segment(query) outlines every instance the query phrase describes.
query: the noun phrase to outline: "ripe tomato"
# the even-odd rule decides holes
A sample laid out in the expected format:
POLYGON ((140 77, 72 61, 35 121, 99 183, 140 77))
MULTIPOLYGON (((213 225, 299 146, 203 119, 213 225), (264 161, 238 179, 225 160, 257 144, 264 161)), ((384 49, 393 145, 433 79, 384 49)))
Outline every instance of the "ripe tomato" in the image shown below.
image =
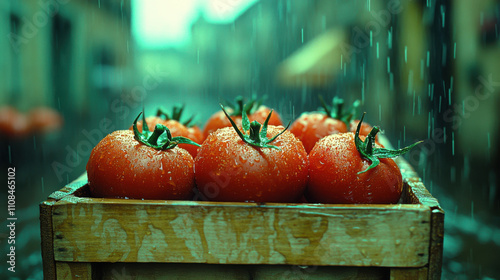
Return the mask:
POLYGON ((336 111, 326 104, 321 96, 320 97, 324 112, 308 112, 304 113, 294 122, 290 128, 290 132, 291 132, 302 141, 307 152, 309 153, 317 142, 322 138, 329 135, 339 133, 347 132, 347 126, 342 117, 342 109, 344 102, 342 99, 336 98, 333 99, 333 104, 336 108, 336 111))
MULTIPOLYGON (((204 138, 202 132, 199 127, 195 126, 190 126, 189 123, 191 122, 192 118, 185 122, 181 123, 180 119, 184 106, 180 107, 174 106, 174 112, 171 118, 163 109, 158 109, 157 116, 153 116, 145 118, 149 131, 153 131, 156 125, 157 124, 161 124, 169 128, 172 136, 180 136, 188 138, 192 140, 196 143, 201 144, 204 138), (164 119, 160 116, 163 116, 167 119, 164 119)), ((179 144, 179 147, 184 149, 188 151, 194 159, 197 156, 198 146, 187 144, 179 144)), ((142 121, 138 121, 137 126, 139 131, 142 132, 142 125, 144 117, 142 121)))
POLYGON ((165 126, 158 124, 153 133, 139 133, 136 125, 139 115, 134 122, 134 130, 124 130, 116 131, 108 135, 96 145, 92 151, 87 166, 88 181, 91 193, 96 197, 111 197, 143 199, 190 199, 193 193, 194 183, 194 171, 193 167, 194 161, 191 155, 185 150, 177 146, 178 143, 195 143, 183 137, 172 137, 165 126), (160 138, 165 132, 166 136, 160 138))
MULTIPOLYGON (((362 123, 360 129, 359 134, 362 135, 367 136, 373 128, 372 126, 366 123, 362 123)), ((360 122, 360 120, 352 120, 350 123, 349 131, 355 133, 357 129, 357 127, 360 122)), ((378 137, 378 136, 379 135, 375 136, 378 137)))
POLYGON ((375 136, 379 129, 376 126, 363 142, 359 136, 360 125, 359 124, 356 133, 349 132, 327 136, 319 141, 312 150, 309 156, 310 163, 308 189, 306 195, 308 201, 324 203, 371 203, 375 204, 386 203, 397 203, 401 195, 403 184, 400 170, 393 160, 389 158, 400 155, 408 151, 417 144, 395 151, 382 148, 375 141, 375 136))
POLYGON ((8 106, 2 106, 0 109, 0 135, 4 135, 10 138, 19 138, 24 137, 28 135, 30 131, 30 127, 28 119, 26 116, 18 111, 14 107, 8 106))
MULTIPOLYGON (((237 106, 233 106, 227 109, 227 111, 231 117, 232 121, 233 121, 239 126, 241 126, 242 118, 242 111, 248 112, 248 117, 250 121, 257 121, 263 123, 271 111, 271 109, 261 104, 259 100, 252 99, 247 105, 243 106, 243 100, 240 96, 236 99, 237 103, 237 106)), ((226 127, 230 127, 231 123, 222 110, 212 115, 208 120, 203 130, 204 138, 207 138, 209 134, 215 131, 220 128, 226 127)), ((278 126, 283 124, 280 117, 274 110, 269 121, 269 125, 273 125, 278 126)))
POLYGON ((290 132, 294 134, 297 138, 301 140, 307 152, 309 153, 317 142, 322 138, 329 135, 338 133, 347 132, 346 124, 342 121, 337 119, 332 118, 323 113, 307 112, 309 113, 304 113, 292 124, 290 128, 290 132))
POLYGON ((60 113, 55 110, 51 108, 45 107, 38 107, 31 110, 28 117, 29 119, 31 130, 35 132, 41 133, 45 133, 55 131, 61 128, 63 124, 63 119, 60 113))
POLYGON ((245 113, 242 120, 243 129, 249 133, 239 131, 236 124, 232 121, 232 127, 221 128, 209 135, 202 145, 195 161, 195 176, 197 187, 202 195, 209 200, 220 201, 237 201, 242 202, 246 201, 263 202, 296 202, 303 194, 307 181, 307 175, 308 163, 307 154, 301 142, 289 132, 281 126, 268 126, 269 115, 261 129, 261 124, 255 121, 250 124, 245 113))

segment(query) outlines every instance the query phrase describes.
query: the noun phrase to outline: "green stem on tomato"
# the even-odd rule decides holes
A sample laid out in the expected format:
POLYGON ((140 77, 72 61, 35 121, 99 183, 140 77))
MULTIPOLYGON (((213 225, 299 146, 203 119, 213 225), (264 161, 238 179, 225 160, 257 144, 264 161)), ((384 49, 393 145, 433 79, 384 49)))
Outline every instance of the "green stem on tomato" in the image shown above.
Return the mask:
POLYGON ((186 104, 180 105, 177 104, 173 106, 171 115, 170 116, 168 112, 167 114, 167 110, 163 107, 158 108, 157 111, 156 116, 159 117, 164 117, 166 121, 167 120, 173 120, 177 121, 183 125, 187 127, 191 127, 195 125, 193 122, 195 116, 193 114, 188 120, 184 121, 181 121, 182 115, 184 111, 185 105, 186 104))
POLYGON ((256 121, 250 122, 245 112, 243 112, 242 117, 242 127, 244 132, 241 131, 231 117, 226 111, 223 105, 220 104, 221 108, 240 138, 246 143, 256 147, 265 148, 269 148, 280 149, 279 147, 269 144, 269 143, 273 142, 276 138, 287 130, 290 124, 290 121, 286 128, 282 131, 273 137, 269 139, 267 136, 268 123, 273 111, 271 110, 265 121, 262 125, 256 121), (246 131, 249 131, 249 135, 245 135, 246 131))
POLYGON ((364 173, 371 169, 376 167, 380 163, 379 159, 384 158, 391 158, 399 156, 404 154, 423 141, 420 141, 413 144, 404 148, 396 150, 387 149, 383 148, 377 148, 375 145, 375 138, 380 129, 376 126, 374 126, 370 133, 366 136, 365 141, 362 141, 359 136, 361 125, 365 115, 364 112, 357 127, 355 135, 355 144, 356 148, 363 158, 367 159, 371 161, 371 165, 366 169, 362 171, 358 172, 358 174, 364 173))
POLYGON ((143 130, 142 134, 137 127, 137 122, 142 113, 142 111, 136 118, 133 123, 134 138, 141 143, 158 150, 164 150, 171 149, 180 144, 187 144, 194 145, 200 147, 200 145, 189 139, 185 137, 180 136, 172 137, 170 130, 165 125, 159 124, 156 125, 154 130, 152 133, 147 130, 147 125, 145 120, 143 117, 143 130), (166 133, 166 137, 160 137, 164 134, 162 133, 166 133))

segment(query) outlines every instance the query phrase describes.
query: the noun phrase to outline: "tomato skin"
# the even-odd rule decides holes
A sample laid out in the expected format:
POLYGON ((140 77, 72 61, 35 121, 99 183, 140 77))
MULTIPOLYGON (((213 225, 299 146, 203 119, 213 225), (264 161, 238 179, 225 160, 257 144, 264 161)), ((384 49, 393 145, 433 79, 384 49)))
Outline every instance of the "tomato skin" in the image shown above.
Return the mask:
MULTIPOLYGON (((307 181, 308 158, 304 148, 299 140, 287 131, 274 140, 271 144, 281 148, 281 150, 270 148, 258 148, 243 142, 232 127, 218 129, 209 135, 202 145, 195 161, 195 177, 198 189, 208 200, 242 202, 248 201, 261 202, 296 202, 303 194, 307 181)), ((283 126, 269 126, 267 136, 271 137, 283 130, 283 126)))
MULTIPOLYGON (((156 124, 162 124, 168 127, 173 137, 182 136, 190 139, 199 144, 203 143, 203 134, 199 128, 195 126, 191 127, 187 127, 175 120, 165 120, 160 117, 154 116, 150 117, 146 117, 146 121, 148 125, 149 131, 154 131, 156 124)), ((194 159, 196 156, 198 151, 198 147, 194 145, 184 144, 179 144, 179 148, 180 147, 188 151, 194 159)), ((140 132, 142 132, 142 121, 137 121, 137 127, 140 132)), ((132 130, 132 127, 129 128, 132 130)))
POLYGON ((61 128, 63 124, 63 119, 60 113, 52 108, 46 107, 39 107, 32 109, 29 113, 28 117, 30 124, 31 131, 42 133, 46 133, 50 132, 55 131, 61 128))
POLYGON ((318 142, 309 155, 310 160, 308 189, 306 195, 308 201, 323 203, 351 203, 390 204, 397 203, 401 195, 403 186, 402 176, 398 167, 391 158, 380 159, 380 164, 374 168, 358 175, 357 173, 367 169, 371 162, 361 157, 355 146, 354 137, 354 133, 349 132, 327 136, 318 142))
POLYGON ((337 119, 332 118, 323 113, 318 113, 313 112, 309 113, 304 113, 291 125, 290 130, 295 136, 301 140, 305 148, 308 153, 312 150, 315 144, 322 138, 329 135, 339 133, 347 132, 347 128, 345 123, 337 119))
MULTIPOLYGON (((359 135, 367 136, 371 131, 373 127, 367 123, 365 122, 364 121, 361 125, 359 135)), ((358 124, 359 124, 360 120, 352 120, 350 123, 349 131, 352 132, 356 132, 358 124)), ((378 139, 378 135, 375 135, 376 139, 378 139)))
MULTIPOLYGON (((220 128, 227 127, 232 127, 230 122, 222 111, 218 111, 209 118, 205 126, 203 132, 205 140, 211 132, 215 131, 220 128)), ((262 105, 253 113, 248 115, 250 122, 255 120, 262 124, 263 124, 272 109, 262 105)), ((273 111, 268 124, 276 126, 283 125, 282 121, 279 115, 276 111, 273 111)), ((241 126, 242 116, 231 116, 231 119, 239 126, 241 126)), ((228 113, 232 113, 232 110, 228 108, 228 113)))
POLYGON ((93 149, 86 167, 87 171, 90 190, 94 197, 149 199, 172 199, 183 200, 192 198, 194 186, 194 176, 193 159, 187 151, 178 147, 167 150, 157 150, 147 146, 135 140, 133 130, 121 130, 109 134, 100 142, 93 149))
MULTIPOLYGON (((203 133, 199 127, 197 126, 193 126, 191 127, 187 127, 187 135, 173 135, 174 137, 177 136, 183 136, 190 139, 195 142, 201 145, 203 142, 204 138, 203 133)), ((193 158, 196 158, 199 149, 200 148, 194 145, 184 144, 179 144, 179 148, 180 147, 186 150, 191 154, 193 158)))
POLYGON ((30 127, 28 118, 23 114, 13 107, 9 106, 2 106, 0 109, 0 135, 5 135, 12 138, 19 138, 26 137, 30 132, 30 127))

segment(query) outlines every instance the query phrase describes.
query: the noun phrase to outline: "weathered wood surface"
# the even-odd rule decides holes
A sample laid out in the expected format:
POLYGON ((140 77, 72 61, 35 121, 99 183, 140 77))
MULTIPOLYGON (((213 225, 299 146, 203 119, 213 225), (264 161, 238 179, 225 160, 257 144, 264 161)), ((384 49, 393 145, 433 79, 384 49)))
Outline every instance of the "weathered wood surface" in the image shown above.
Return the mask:
POLYGON ((428 207, 420 205, 381 205, 377 206, 349 205, 287 205, 273 204, 197 202, 193 201, 153 201, 83 198, 67 196, 56 203, 53 208, 54 252, 56 261, 99 262, 183 262, 200 263, 334 265, 357 266, 399 266, 418 267, 428 264, 430 235, 430 212, 428 207))
POLYGON ((56 262, 57 274, 57 280, 86 280, 97 279, 97 273, 93 269, 92 263, 80 263, 60 262, 56 262))
POLYGON ((44 279, 56 279, 56 271, 54 255, 54 242, 52 220, 52 206, 56 201, 49 199, 49 200, 42 202, 39 207, 40 213, 40 221, 41 243, 42 264, 43 268, 44 279))
POLYGON ((428 279, 428 269, 427 267, 424 267, 420 268, 391 268, 390 273, 390 280, 424 280, 428 279))
POLYGON ((402 158, 397 158, 396 162, 400 168, 403 176, 406 191, 403 194, 403 200, 407 203, 419 204, 427 206, 431 209, 431 226, 430 237, 431 241, 429 251, 428 279, 441 279, 444 230, 444 210, 441 208, 437 199, 433 197, 425 187, 421 179, 409 163, 402 158))

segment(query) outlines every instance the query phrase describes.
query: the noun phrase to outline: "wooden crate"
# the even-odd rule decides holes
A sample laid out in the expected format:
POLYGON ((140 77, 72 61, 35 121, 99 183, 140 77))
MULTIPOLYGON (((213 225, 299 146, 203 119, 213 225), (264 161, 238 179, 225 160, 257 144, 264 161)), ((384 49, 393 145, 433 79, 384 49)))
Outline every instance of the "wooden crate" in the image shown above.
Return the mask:
POLYGON ((398 157, 397 162, 401 169, 405 183, 402 203, 394 205, 367 205, 248 203, 107 199, 90 197, 85 174, 70 184, 52 194, 40 206, 43 263, 45 279, 352 279, 440 279, 441 269, 444 213, 437 201, 425 188, 419 177, 404 159, 398 157))

